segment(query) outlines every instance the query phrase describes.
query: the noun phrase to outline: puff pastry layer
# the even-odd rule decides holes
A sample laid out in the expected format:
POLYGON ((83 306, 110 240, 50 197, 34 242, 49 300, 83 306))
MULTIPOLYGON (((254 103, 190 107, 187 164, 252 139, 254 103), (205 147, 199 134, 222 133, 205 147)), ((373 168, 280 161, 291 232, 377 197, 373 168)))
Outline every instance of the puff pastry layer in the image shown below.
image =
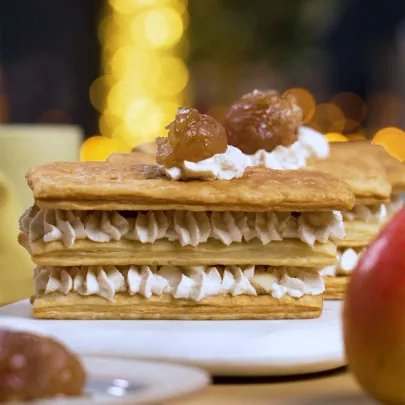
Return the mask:
POLYGON ((26 176, 38 206, 52 208, 89 210, 93 209, 112 210, 168 210, 177 209, 195 211, 303 211, 344 210, 354 207, 355 198, 349 187, 337 178, 318 171, 279 171, 262 168, 248 168, 242 178, 229 181, 171 181, 159 174, 158 166, 117 164, 105 162, 66 162, 47 164, 31 169, 26 176))
POLYGON ((351 221, 344 221, 346 235, 344 239, 337 241, 337 247, 363 247, 368 246, 373 239, 377 236, 380 231, 382 224, 376 223, 368 223, 364 221, 360 220, 355 220, 351 221))
MULTIPOLYGON (((387 175, 389 181, 392 186, 392 194, 395 195, 405 192, 405 165, 397 159, 389 154, 382 146, 372 144, 368 141, 349 142, 346 148, 350 145, 350 153, 355 156, 361 156, 363 161, 364 156, 374 156, 377 161, 383 166, 387 175)), ((344 144, 339 145, 335 144, 330 146, 334 149, 345 149, 344 144)))
POLYGON ((146 299, 140 296, 130 296, 126 294, 117 294, 113 301, 107 301, 103 298, 90 296, 84 297, 73 293, 67 295, 53 294, 35 298, 33 302, 33 314, 34 318, 51 319, 132 319, 169 320, 239 320, 243 319, 258 320, 281 319, 297 319, 316 318, 320 316, 323 308, 323 301, 321 296, 311 296, 307 295, 300 298, 285 297, 279 300, 267 295, 251 296, 216 296, 197 302, 179 299, 174 299, 168 295, 146 299))
POLYGON ((312 169, 316 169, 335 176, 347 183, 355 195, 357 204, 379 204, 389 201, 391 190, 391 185, 383 167, 373 154, 366 151, 357 150, 352 147, 352 143, 348 143, 343 145, 330 144, 330 158, 317 161, 309 167, 312 169))
POLYGON ((350 276, 336 276, 334 277, 328 276, 324 277, 325 285, 325 290, 322 295, 324 300, 343 300, 345 296, 345 292, 350 278, 350 276))
POLYGON ((274 266, 315 267, 321 267, 336 264, 336 245, 331 242, 323 244, 317 243, 312 247, 296 239, 286 239, 282 241, 274 241, 265 246, 258 240, 242 243, 234 243, 228 246, 219 241, 211 240, 196 246, 187 246, 183 247, 177 242, 171 242, 164 240, 159 240, 152 244, 145 244, 138 242, 124 240, 113 242, 99 243, 88 240, 77 240, 72 248, 66 248, 61 241, 46 243, 41 240, 29 242, 27 234, 23 233, 19 235, 19 241, 31 254, 34 263, 42 265, 70 266, 91 265, 177 265, 181 266, 194 265, 210 265, 214 264, 229 265, 248 265, 252 264, 274 266))

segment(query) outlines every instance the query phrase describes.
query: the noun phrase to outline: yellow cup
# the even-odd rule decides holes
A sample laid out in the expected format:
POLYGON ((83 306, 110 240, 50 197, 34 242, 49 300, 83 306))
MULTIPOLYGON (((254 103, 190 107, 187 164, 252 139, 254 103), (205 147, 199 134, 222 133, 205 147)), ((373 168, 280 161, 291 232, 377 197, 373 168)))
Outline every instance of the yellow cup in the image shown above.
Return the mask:
POLYGON ((18 232, 18 219, 26 208, 33 204, 32 192, 26 183, 25 174, 31 168, 40 164, 56 161, 73 161, 78 160, 82 136, 82 132, 79 127, 64 125, 30 125, 0 125, 0 220, 1 224, 0 233, 0 306, 19 299, 26 298, 32 293, 32 275, 34 267, 29 255, 17 242, 18 232))
POLYGON ((43 125, 29 124, 19 125, 0 125, 0 169, 7 177, 16 193, 18 200, 23 208, 32 205, 33 200, 31 191, 26 183, 25 175, 30 168, 40 164, 58 161, 75 161, 79 159, 79 151, 83 136, 81 129, 78 127, 70 125, 43 125))

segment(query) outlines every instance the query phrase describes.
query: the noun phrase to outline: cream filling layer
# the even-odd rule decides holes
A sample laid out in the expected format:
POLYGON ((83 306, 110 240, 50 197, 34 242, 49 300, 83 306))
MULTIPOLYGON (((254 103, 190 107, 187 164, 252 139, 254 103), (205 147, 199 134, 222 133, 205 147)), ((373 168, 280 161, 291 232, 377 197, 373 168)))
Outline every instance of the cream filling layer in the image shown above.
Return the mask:
POLYGON ((385 204, 365 205, 359 204, 355 205, 353 209, 349 211, 342 211, 343 219, 348 221, 355 220, 359 219, 369 223, 373 222, 376 223, 383 223, 389 218, 394 215, 404 206, 404 200, 400 197, 392 197, 390 202, 385 204))
POLYGON ((296 170, 305 167, 309 158, 318 158, 323 159, 329 157, 329 144, 325 137, 320 133, 308 127, 300 127, 297 141, 288 147, 278 146, 272 151, 258 150, 254 155, 247 155, 243 153, 237 148, 229 145, 225 153, 215 155, 210 158, 197 162, 184 161, 181 166, 168 168, 162 165, 160 168, 161 173, 173 180, 178 180, 197 179, 210 181, 215 180, 229 180, 242 177, 247 167, 264 167, 277 170, 296 170))
POLYGON ((94 295, 102 297, 108 300, 112 300, 116 293, 138 294, 146 298, 170 294, 173 298, 199 301, 210 296, 227 295, 235 296, 242 295, 255 296, 261 294, 268 294, 280 299, 286 295, 297 298, 307 294, 312 295, 321 295, 325 288, 323 279, 317 271, 298 268, 269 268, 262 266, 228 266, 224 267, 218 266, 185 267, 165 266, 86 266, 70 268, 58 267, 40 267, 35 268, 34 281, 36 295, 56 293, 68 294, 74 292, 84 296, 94 295))
POLYGON ((374 222, 375 223, 383 223, 387 217, 388 213, 387 204, 367 205, 358 204, 354 206, 352 210, 342 212, 344 220, 352 221, 353 220, 360 220, 364 221, 368 223, 374 222))
POLYGON ((293 144, 287 147, 281 146, 277 146, 273 151, 269 152, 262 150, 257 151, 254 155, 249 156, 250 161, 249 166, 253 166, 264 167, 277 170, 296 170, 307 166, 308 159, 313 158, 324 159, 328 157, 330 152, 329 144, 326 138, 320 133, 308 127, 303 126, 299 128, 298 136, 298 140, 293 144))
POLYGON ((197 162, 184 161, 182 165, 179 167, 166 168, 165 166, 160 166, 160 172, 173 180, 178 180, 197 179, 210 181, 215 180, 229 180, 242 177, 249 163, 248 157, 242 153, 239 149, 229 145, 225 153, 215 155, 210 158, 197 162))
POLYGON ((338 252, 337 259, 337 264, 323 268, 319 273, 323 276, 341 276, 350 275, 356 267, 361 256, 364 253, 365 249, 363 249, 359 252, 351 248, 349 248, 342 251, 338 252))
POLYGON ((166 211, 130 212, 127 217, 116 211, 69 211, 48 209, 33 207, 25 212, 20 221, 20 230, 29 234, 30 241, 41 239, 46 243, 61 240, 66 247, 72 247, 75 240, 86 239, 102 243, 124 239, 144 243, 152 243, 160 239, 167 239, 171 241, 178 241, 183 246, 189 245, 194 246, 206 242, 210 238, 218 240, 227 245, 237 242, 248 241, 257 238, 264 244, 289 238, 297 238, 311 246, 316 242, 326 243, 331 239, 335 240, 344 238, 345 234, 342 214, 337 211, 313 212, 304 212, 294 216, 290 213, 272 212, 253 213, 247 212, 202 212, 180 211, 166 211))

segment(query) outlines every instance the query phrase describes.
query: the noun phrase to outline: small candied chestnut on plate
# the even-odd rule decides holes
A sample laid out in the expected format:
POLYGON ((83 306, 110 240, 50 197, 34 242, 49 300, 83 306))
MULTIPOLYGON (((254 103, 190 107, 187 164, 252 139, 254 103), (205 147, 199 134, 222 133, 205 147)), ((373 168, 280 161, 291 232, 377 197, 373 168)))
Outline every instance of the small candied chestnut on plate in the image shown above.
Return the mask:
POLYGON ((294 96, 289 93, 282 95, 275 91, 264 91, 254 90, 253 92, 243 95, 236 103, 231 106, 226 115, 224 124, 227 134, 229 144, 238 148, 246 154, 253 154, 259 150, 263 150, 270 152, 279 145, 287 147, 297 141, 298 135, 297 131, 303 120, 303 112, 294 96))
POLYGON ((50 338, 24 332, 0 329, 0 402, 17 402, 60 396, 80 396, 83 392, 86 380, 85 372, 79 359, 60 343, 50 338))
POLYGON ((224 153, 227 148, 227 137, 224 129, 221 124, 212 117, 204 114, 200 114, 195 108, 182 107, 178 109, 175 119, 166 128, 168 131, 168 137, 156 137, 157 151, 156 159, 158 163, 170 168, 182 164, 184 161, 197 162, 204 160, 218 154, 224 153))

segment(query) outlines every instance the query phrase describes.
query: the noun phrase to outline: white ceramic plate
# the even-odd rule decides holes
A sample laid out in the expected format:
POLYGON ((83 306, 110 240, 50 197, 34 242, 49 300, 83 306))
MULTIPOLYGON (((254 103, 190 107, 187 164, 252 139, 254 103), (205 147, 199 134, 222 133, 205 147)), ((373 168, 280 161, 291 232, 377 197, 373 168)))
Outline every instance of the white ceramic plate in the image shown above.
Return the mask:
POLYGON ((319 372, 334 369, 345 365, 341 324, 341 301, 325 301, 323 314, 320 319, 306 320, 264 321, 80 321, 36 320, 30 319, 31 307, 27 300, 0 309, 0 325, 41 332, 51 335, 66 343, 71 349, 81 354, 178 362, 203 368, 214 375, 231 376, 292 375, 319 372))
POLYGON ((49 399, 28 403, 33 404, 39 403, 50 405, 90 405, 102 403, 106 405, 136 405, 155 404, 175 398, 190 394, 203 388, 211 381, 206 373, 194 368, 164 363, 83 356, 82 360, 87 372, 88 381, 85 389, 85 393, 82 397, 49 399))

